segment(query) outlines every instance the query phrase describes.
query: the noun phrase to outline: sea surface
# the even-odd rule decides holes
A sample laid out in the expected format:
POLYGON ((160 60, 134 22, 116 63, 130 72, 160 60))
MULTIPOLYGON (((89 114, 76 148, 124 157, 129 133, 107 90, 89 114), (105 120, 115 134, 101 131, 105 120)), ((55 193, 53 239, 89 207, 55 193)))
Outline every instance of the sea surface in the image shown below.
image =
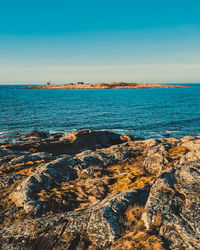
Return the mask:
POLYGON ((200 84, 187 84, 188 88, 148 89, 113 89, 91 90, 58 90, 36 89, 26 89, 22 86, 0 85, 0 143, 7 142, 14 142, 22 135, 35 130, 46 132, 50 134, 59 133, 65 135, 78 130, 88 129, 99 130, 107 130, 122 134, 127 133, 136 137, 149 138, 161 138, 174 137, 178 138, 189 135, 194 136, 200 135, 200 84))

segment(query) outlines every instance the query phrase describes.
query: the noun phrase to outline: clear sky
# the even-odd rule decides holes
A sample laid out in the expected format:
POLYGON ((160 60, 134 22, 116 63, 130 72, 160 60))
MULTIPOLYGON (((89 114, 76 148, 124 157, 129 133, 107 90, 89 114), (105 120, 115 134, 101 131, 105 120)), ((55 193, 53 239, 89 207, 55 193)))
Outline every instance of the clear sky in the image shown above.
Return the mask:
POLYGON ((0 84, 44 83, 50 79, 53 83, 63 83, 80 81, 91 82, 113 81, 146 82, 200 82, 200 0, 194 0, 92 0, 28 0, 14 0, 6 1, 0 0, 0 84))

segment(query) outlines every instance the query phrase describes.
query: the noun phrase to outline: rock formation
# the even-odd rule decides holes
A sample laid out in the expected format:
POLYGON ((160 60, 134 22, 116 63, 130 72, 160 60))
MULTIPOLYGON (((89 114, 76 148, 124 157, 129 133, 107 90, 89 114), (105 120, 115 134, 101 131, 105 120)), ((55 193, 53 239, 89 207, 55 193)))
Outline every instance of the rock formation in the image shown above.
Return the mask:
POLYGON ((172 138, 141 141, 135 141, 129 136, 121 136, 107 132, 84 131, 75 133, 63 138, 43 138, 35 140, 31 139, 23 143, 2 145, 0 152, 1 161, 0 174, 0 220, 1 224, 0 231, 0 243, 2 249, 200 249, 200 208, 199 204, 200 172, 200 137, 185 137, 181 139, 172 138), (50 147, 51 143, 58 146, 50 147))

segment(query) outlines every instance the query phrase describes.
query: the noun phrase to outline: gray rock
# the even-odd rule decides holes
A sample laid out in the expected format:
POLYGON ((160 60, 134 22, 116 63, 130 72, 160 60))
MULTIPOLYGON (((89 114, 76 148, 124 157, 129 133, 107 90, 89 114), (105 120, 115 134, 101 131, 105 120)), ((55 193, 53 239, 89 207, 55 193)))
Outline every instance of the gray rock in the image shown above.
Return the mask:
POLYGON ((181 139, 183 140, 182 146, 188 148, 189 151, 191 151, 187 154, 185 156, 187 160, 188 161, 192 161, 199 159, 200 161, 200 141, 199 137, 198 140, 196 137, 196 139, 192 137, 193 138, 189 137, 189 140, 185 140, 181 139))
MULTIPOLYGON (((94 247, 101 249, 109 248, 109 245, 120 237, 124 229, 124 212, 129 208, 136 205, 145 206, 142 219, 146 228, 146 233, 164 240, 166 249, 200 249, 200 199, 199 195, 200 171, 200 137, 186 137, 181 139, 153 139, 134 144, 130 139, 125 143, 102 149, 89 150, 79 153, 85 147, 80 147, 74 156, 62 157, 53 161, 46 153, 28 155, 11 160, 11 164, 28 161, 28 157, 41 157, 47 157, 51 162, 42 164, 35 168, 35 172, 21 182, 9 197, 15 202, 16 206, 13 211, 8 209, 0 213, 0 220, 4 220, 7 215, 12 218, 11 214, 20 209, 24 209, 32 219, 27 219, 3 228, 0 232, 2 239, 2 249, 40 249, 41 244, 46 249, 66 249, 70 245, 70 249, 76 249, 76 242, 81 242, 77 249, 83 249, 86 241, 91 241, 94 247), (118 163, 131 156, 129 167, 134 166, 134 158, 139 159, 136 163, 136 168, 142 168, 143 157, 146 157, 143 163, 147 173, 143 170, 144 176, 136 176, 133 181, 148 177, 148 173, 153 176, 154 180, 148 183, 143 190, 132 190, 117 193, 99 198, 97 203, 85 203, 89 206, 85 209, 38 217, 44 212, 48 211, 47 204, 38 200, 37 193, 41 191, 58 187, 62 183, 74 179, 78 176, 80 182, 90 181, 90 177, 102 180, 107 177, 106 187, 115 181, 109 171, 106 170, 107 166, 114 165, 118 163)), ((3 173, 2 178, 9 180, 11 185, 15 180, 14 176, 3 173)), ((74 191, 74 185, 78 182, 70 182, 69 191, 74 191)), ((131 226, 128 230, 127 240, 131 229, 135 230, 134 226, 130 221, 131 226)), ((90 194, 84 189, 79 189, 86 196, 90 194)), ((53 146, 60 145, 59 143, 70 144, 64 140, 53 146)), ((64 191, 68 192, 68 185, 64 184, 64 191)), ((44 192, 47 198, 48 200, 48 192, 44 192)), ((129 160, 123 164, 129 164, 129 160)), ((118 178, 118 172, 114 177, 118 178)))
POLYGON ((16 158, 12 160, 7 164, 12 165, 23 163, 26 163, 30 161, 36 161, 45 160, 43 161, 55 159, 55 157, 53 158, 50 154, 42 152, 40 152, 36 153, 27 155, 23 155, 16 158))
POLYGON ((41 166, 37 168, 36 172, 25 179, 16 189, 12 194, 11 192, 10 199, 15 203, 17 207, 22 207, 28 212, 37 213, 42 211, 46 209, 46 204, 35 200, 34 195, 38 192, 43 189, 48 189, 52 188, 55 184, 74 179, 76 177, 76 173, 73 167, 75 164, 73 159, 68 157, 58 159, 46 164, 42 164, 41 166))
POLYGON ((26 152, 23 152, 11 150, 4 150, 0 149, 0 164, 6 164, 13 159, 14 159, 20 156, 23 156, 29 153, 26 152))
POLYGON ((98 247, 105 247, 119 238, 123 230, 124 212, 131 206, 135 204, 140 205, 145 203, 144 199, 147 195, 146 191, 138 190, 133 191, 117 193, 109 196, 100 202, 94 204, 90 207, 88 209, 49 216, 36 219, 32 219, 21 222, 1 231, 1 235, 5 242, 12 238, 12 244, 20 238, 23 238, 24 242, 30 241, 30 237, 33 240, 38 238, 38 235, 54 235, 57 243, 53 247, 59 247, 59 241, 65 241, 69 233, 73 235, 88 235, 88 238, 94 238, 98 247))
POLYGON ((157 227, 159 231, 159 234, 167 239, 170 245, 170 249, 180 249, 180 247, 192 249, 198 249, 200 246, 200 205, 199 191, 200 173, 200 162, 186 163, 178 166, 171 171, 167 172, 167 170, 159 177, 151 188, 149 197, 145 207, 146 211, 142 217, 147 229, 157 227))
POLYGON ((161 143, 158 139, 157 141, 152 139, 151 142, 149 139, 148 145, 146 150, 147 154, 147 156, 144 161, 144 166, 148 173, 159 175, 165 167, 165 166, 168 162, 168 160, 164 155, 164 153, 167 153, 169 148, 169 147, 165 140, 161 140, 163 141, 161 143))
POLYGON ((31 175, 23 181, 9 197, 15 203, 17 207, 23 207, 27 212, 36 213, 47 210, 46 204, 38 201, 35 197, 37 193, 43 189, 46 190, 51 188, 57 184, 71 180, 76 178, 76 171, 82 169, 94 166, 106 167, 106 166, 114 164, 128 157, 134 149, 129 147, 131 146, 127 143, 119 145, 110 147, 110 148, 97 151, 87 151, 76 155, 76 157, 63 157, 46 164, 42 164, 41 166, 37 168, 36 172, 31 175))

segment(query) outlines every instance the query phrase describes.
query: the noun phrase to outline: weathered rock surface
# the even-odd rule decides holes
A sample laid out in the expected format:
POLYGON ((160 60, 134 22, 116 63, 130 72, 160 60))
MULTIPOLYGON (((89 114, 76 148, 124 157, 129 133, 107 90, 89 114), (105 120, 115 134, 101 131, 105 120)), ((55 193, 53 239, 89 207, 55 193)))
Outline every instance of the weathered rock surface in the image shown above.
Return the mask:
POLYGON ((56 157, 52 157, 50 154, 42 152, 38 152, 40 153, 35 153, 31 154, 23 155, 16 158, 15 158, 9 162, 7 163, 10 165, 12 165, 24 163, 24 164, 30 161, 38 161, 42 160, 46 161, 48 160, 52 160, 56 157))
POLYGON ((4 150, 0 149, 0 164, 2 164, 7 163, 13 159, 15 159, 17 157, 24 156, 24 158, 26 154, 29 154, 29 152, 23 152, 11 150, 4 150))
POLYGON ((185 250, 186 248, 193 249, 198 249, 200 246, 200 205, 199 191, 200 171, 200 162, 194 162, 192 163, 185 163, 184 165, 180 165, 175 169, 169 170, 169 172, 165 171, 156 181, 152 187, 150 193, 146 206, 145 205, 146 211, 143 215, 143 219, 146 227, 148 230, 152 227, 159 227, 159 234, 169 240, 169 245, 171 249, 180 249, 181 245, 185 250))
POLYGON ((77 177, 76 171, 84 168, 88 168, 92 166, 96 166, 105 167, 109 165, 115 164, 121 161, 129 156, 133 150, 128 149, 128 145, 122 145, 120 146, 113 146, 107 149, 103 149, 96 152, 91 151, 87 151, 79 154, 75 157, 63 157, 46 164, 42 164, 37 170, 22 182, 13 193, 9 196, 12 201, 18 206, 24 208, 26 212, 36 213, 45 210, 46 206, 34 198, 39 191, 44 189, 44 190, 52 188, 57 184, 62 182, 66 182, 73 179, 77 177))
POLYGON ((158 177, 151 188, 149 197, 145 207, 146 211, 142 217, 147 229, 149 229, 157 226, 159 229, 159 234, 167 239, 170 249, 180 249, 180 246, 185 249, 198 249, 200 246, 200 198, 199 194, 200 188, 200 160, 199 156, 200 150, 200 141, 198 138, 190 137, 186 137, 179 141, 175 140, 172 144, 167 144, 167 141, 162 141, 162 144, 156 143, 150 144, 148 150, 147 157, 144 162, 144 165, 149 172, 157 174, 158 177), (185 153, 183 155, 179 153, 185 153))
POLYGON ((133 190, 135 191, 117 193, 109 196, 100 202, 93 205, 87 209, 75 212, 71 212, 44 217, 37 219, 31 219, 17 224, 8 229, 1 230, 5 241, 10 238, 10 234, 11 230, 13 239, 12 246, 17 249, 16 238, 20 238, 24 241, 37 240, 38 235, 48 238, 54 231, 54 238, 51 243, 51 247, 59 247, 59 241, 65 240, 68 234, 77 235, 87 235, 88 240, 95 239, 96 246, 101 247, 105 247, 119 238, 123 230, 124 213, 128 208, 129 206, 138 205, 142 205, 146 202, 147 192, 140 190, 133 190))
MULTIPOLYGON (((57 141, 56 145, 71 145, 71 155, 64 156, 59 154, 62 150, 56 149, 56 153, 47 151, 34 153, 23 151, 11 151, 12 146, 3 145, 0 153, 3 160, 0 169, 0 219, 1 225, 0 230, 2 249, 137 249, 200 249, 200 198, 199 194, 200 186, 200 137, 185 137, 181 139, 172 138, 142 141, 133 141, 127 136, 121 137, 104 133, 102 135, 87 131, 73 134, 57 141)), ((41 139, 37 144, 43 144, 45 140, 41 139)))

